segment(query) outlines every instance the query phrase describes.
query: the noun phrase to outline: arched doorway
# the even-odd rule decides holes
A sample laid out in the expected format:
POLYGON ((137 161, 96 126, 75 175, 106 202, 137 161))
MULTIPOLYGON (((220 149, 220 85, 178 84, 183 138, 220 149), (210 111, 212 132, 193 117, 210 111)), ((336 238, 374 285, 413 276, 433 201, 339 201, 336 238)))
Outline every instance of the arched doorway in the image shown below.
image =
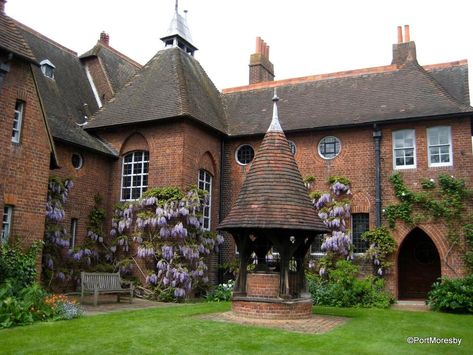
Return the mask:
POLYGON ((419 228, 416 228, 407 235, 400 247, 398 259, 398 271, 399 299, 425 299, 433 284, 441 275, 440 257, 437 248, 429 236, 419 228))

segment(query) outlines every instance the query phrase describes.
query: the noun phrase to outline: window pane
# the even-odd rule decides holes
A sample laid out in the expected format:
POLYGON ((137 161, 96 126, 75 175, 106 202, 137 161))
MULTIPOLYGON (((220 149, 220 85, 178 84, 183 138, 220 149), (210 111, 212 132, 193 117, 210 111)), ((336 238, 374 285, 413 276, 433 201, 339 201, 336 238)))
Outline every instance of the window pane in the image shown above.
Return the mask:
POLYGON ((148 159, 149 153, 147 152, 137 151, 126 155, 123 159, 122 195, 122 200, 129 200, 141 198, 142 192, 146 190, 148 183, 148 162, 143 162, 143 159, 148 159), (125 188, 133 186, 131 190, 125 188))
POLYGON ((352 215, 352 231, 354 251, 356 253, 362 253, 366 251, 368 247, 368 242, 361 240, 361 235, 365 232, 369 230, 369 214, 365 213, 357 213, 352 215))

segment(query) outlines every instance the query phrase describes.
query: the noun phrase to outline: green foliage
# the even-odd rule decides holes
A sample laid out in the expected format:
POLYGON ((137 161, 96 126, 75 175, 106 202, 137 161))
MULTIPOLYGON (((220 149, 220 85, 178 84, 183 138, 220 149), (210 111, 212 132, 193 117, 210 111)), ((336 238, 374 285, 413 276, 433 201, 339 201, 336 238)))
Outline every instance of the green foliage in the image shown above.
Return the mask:
POLYGON ((351 181, 347 178, 343 176, 330 176, 327 181, 329 185, 330 184, 331 185, 337 182, 338 182, 345 185, 351 185, 351 181))
POLYGON ((384 274, 386 270, 390 267, 392 263, 388 262, 388 259, 391 255, 396 249, 396 243, 390 232, 386 228, 383 227, 364 232, 361 237, 362 239, 367 241, 370 247, 365 253, 365 257, 372 260, 374 265, 376 269, 376 273, 380 276, 384 274))
POLYGON ((473 274, 473 224, 469 223, 471 224, 466 224, 464 227, 465 245, 466 249, 464 257, 464 261, 466 266, 470 272, 471 273, 473 274))
POLYGON ((37 258, 42 247, 42 242, 36 242, 25 252, 17 246, 9 246, 8 244, 0 245, 0 285, 8 280, 12 283, 15 289, 20 289, 33 284, 37 277, 36 266, 37 258))
POLYGON ((429 293, 427 303, 432 309, 440 311, 458 313, 473 313, 473 275, 470 275, 461 279, 450 279, 446 277, 442 278, 439 282, 434 283, 432 289, 429 293))
POLYGON ((208 293, 205 297, 207 301, 215 301, 213 302, 227 301, 231 300, 233 290, 234 286, 234 282, 233 280, 229 280, 228 282, 224 284, 220 284, 214 288, 211 292, 208 293))
POLYGON ((151 197, 155 197, 158 201, 160 203, 171 201, 181 200, 184 196, 183 192, 177 187, 154 187, 144 192, 142 197, 143 199, 151 197))
POLYGON ((45 320, 53 317, 54 313, 51 306, 45 303, 46 292, 36 283, 30 285, 19 290, 11 282, 7 281, 0 286, 0 328, 8 328, 13 326, 30 324, 36 321, 45 320))
POLYGON ((314 304, 341 307, 365 307, 388 308, 393 302, 393 297, 384 290, 384 280, 370 276, 361 279, 357 277, 359 269, 356 265, 346 260, 339 260, 334 269, 328 271, 328 279, 323 279, 315 274, 307 274, 309 292, 310 292, 314 301, 314 304))

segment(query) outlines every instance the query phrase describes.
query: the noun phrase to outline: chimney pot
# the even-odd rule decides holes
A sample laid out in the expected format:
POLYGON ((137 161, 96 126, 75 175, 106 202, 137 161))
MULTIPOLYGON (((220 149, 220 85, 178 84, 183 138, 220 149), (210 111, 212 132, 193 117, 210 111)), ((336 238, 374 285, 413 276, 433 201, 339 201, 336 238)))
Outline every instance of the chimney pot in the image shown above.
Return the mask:
POLYGON ((402 26, 398 26, 397 28, 398 42, 396 43, 402 43, 403 41, 402 26))
POLYGON ((405 43, 406 42, 410 42, 410 32, 409 25, 405 25, 404 28, 405 43))
POLYGON ((265 41, 260 38, 262 37, 256 37, 256 49, 255 53, 250 56, 250 61, 249 68, 250 66, 249 80, 250 84, 269 81, 274 81, 274 68, 273 64, 269 60, 269 47, 265 41))
POLYGON ((108 46, 109 45, 109 41, 110 37, 109 34, 104 31, 103 30, 100 34, 100 38, 99 41, 104 44, 108 46))
POLYGON ((0 14, 5 14, 5 5, 7 1, 8 0, 0 0, 0 14))
POLYGON ((261 37, 256 37, 256 46, 255 53, 260 53, 261 51, 261 37))

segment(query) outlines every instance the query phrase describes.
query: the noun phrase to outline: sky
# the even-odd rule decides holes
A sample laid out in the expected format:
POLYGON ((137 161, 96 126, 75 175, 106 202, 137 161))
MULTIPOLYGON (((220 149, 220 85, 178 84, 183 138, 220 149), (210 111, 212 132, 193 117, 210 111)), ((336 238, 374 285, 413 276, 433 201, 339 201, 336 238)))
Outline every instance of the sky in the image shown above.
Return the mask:
MULTIPOLYGON (((220 89, 248 84, 248 67, 250 54, 255 52, 255 38, 260 35, 270 47, 270 59, 274 65, 276 80, 390 64, 392 59, 392 44, 397 42, 397 25, 410 25, 411 40, 416 42, 418 62, 422 65, 467 59, 473 64, 473 28, 471 24, 473 1, 469 0, 303 0, 179 0, 179 11, 188 10, 187 17, 194 44, 199 49, 195 56, 216 86, 220 89)), ((6 0, 6 14, 81 55, 94 46, 102 30, 109 33, 111 46, 144 65, 153 55, 165 47, 159 38, 165 34, 173 15, 175 0, 6 0)))

